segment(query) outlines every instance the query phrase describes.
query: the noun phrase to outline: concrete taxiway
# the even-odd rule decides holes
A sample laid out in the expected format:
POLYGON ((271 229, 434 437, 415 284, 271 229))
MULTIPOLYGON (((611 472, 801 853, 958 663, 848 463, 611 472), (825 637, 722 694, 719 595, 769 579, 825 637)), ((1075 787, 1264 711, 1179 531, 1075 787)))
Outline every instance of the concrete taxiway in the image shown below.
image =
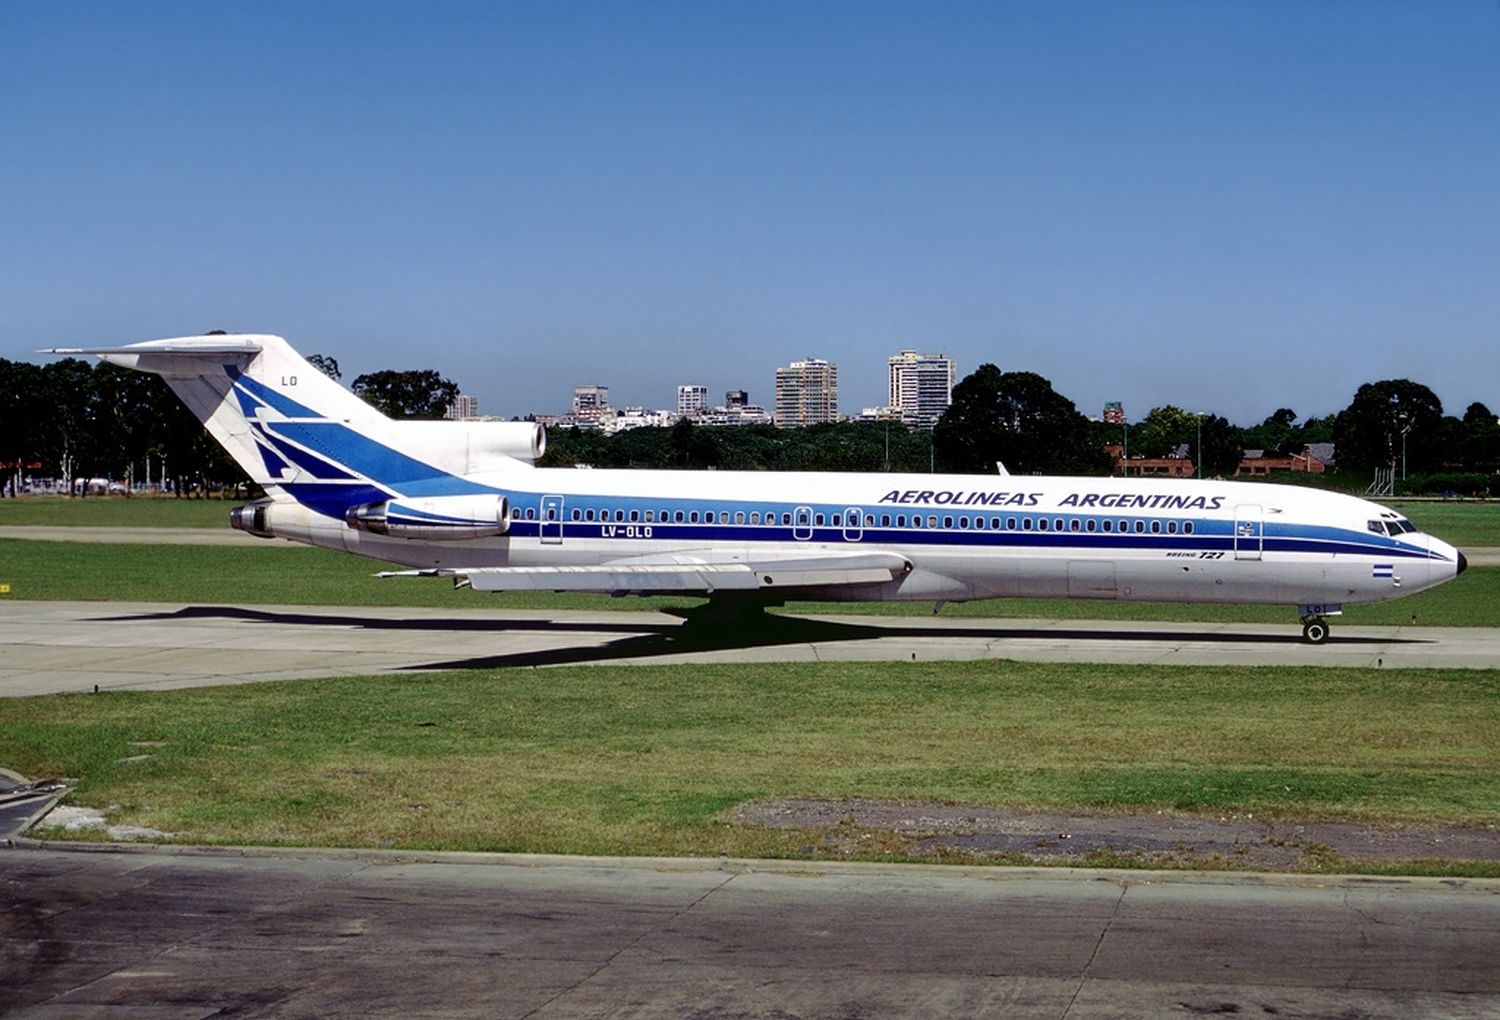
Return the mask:
POLYGON ((1500 882, 1408 879, 1345 879, 687 860, 648 860, 319 852, 90 851, 15 848, 0 851, 0 1009, 18 1017, 415 1016, 560 1018, 585 1016, 808 1017, 982 1016, 1119 1017, 1229 1013, 1263 1016, 1500 1015, 1500 882))
POLYGON ((684 620, 663 613, 208 605, 23 601, 7 599, 0 617, 0 697, 126 688, 153 689, 324 676, 516 666, 706 662, 913 661, 993 659, 1152 664, 1500 668, 1500 628, 1338 627, 1323 646, 1302 643, 1295 622, 1279 625, 847 616, 771 617, 752 627, 684 620))

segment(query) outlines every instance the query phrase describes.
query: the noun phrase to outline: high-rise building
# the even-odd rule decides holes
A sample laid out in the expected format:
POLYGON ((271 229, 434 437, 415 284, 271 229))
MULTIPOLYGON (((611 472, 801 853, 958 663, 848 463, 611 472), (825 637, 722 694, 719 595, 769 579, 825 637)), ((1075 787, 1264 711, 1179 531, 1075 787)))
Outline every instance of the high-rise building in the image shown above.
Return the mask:
POLYGON ((838 417, 837 366, 823 359, 807 358, 776 370, 776 402, 774 420, 777 427, 798 427, 836 421, 838 417))
POLYGON ((744 407, 749 405, 748 391, 741 389, 726 390, 724 407, 729 408, 744 407))
POLYGON ((694 384, 677 386, 677 414, 684 416, 696 416, 702 413, 707 407, 708 391, 706 386, 694 384))
POLYGON ((479 416, 478 398, 474 395, 459 393, 444 413, 447 420, 459 420, 475 418, 479 416))
POLYGON ((901 420, 910 427, 931 430, 951 404, 955 370, 953 360, 944 354, 919 354, 915 349, 905 349, 888 359, 888 388, 889 406, 899 410, 901 420))
POLYGON ((1105 423, 1114 424, 1124 424, 1126 420, 1125 413, 1121 402, 1107 402, 1104 406, 1102 415, 1102 419, 1105 423))
POLYGON ((572 413, 575 418, 585 420, 597 420, 601 417, 607 416, 610 409, 609 405, 608 386, 587 385, 574 388, 572 403, 572 413))

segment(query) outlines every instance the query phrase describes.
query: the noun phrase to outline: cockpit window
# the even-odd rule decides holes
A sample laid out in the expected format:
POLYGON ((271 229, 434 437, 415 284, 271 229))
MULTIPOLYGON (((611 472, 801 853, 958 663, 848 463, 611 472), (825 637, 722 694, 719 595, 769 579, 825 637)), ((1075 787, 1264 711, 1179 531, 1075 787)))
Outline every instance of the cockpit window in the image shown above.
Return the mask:
POLYGON ((1383 535, 1387 533, 1383 522, 1379 520, 1369 520, 1367 523, 1368 530, 1376 534, 1383 535))
POLYGON ((1399 518, 1389 524, 1391 534, 1408 533, 1418 533, 1419 529, 1408 519, 1403 518, 1399 518))

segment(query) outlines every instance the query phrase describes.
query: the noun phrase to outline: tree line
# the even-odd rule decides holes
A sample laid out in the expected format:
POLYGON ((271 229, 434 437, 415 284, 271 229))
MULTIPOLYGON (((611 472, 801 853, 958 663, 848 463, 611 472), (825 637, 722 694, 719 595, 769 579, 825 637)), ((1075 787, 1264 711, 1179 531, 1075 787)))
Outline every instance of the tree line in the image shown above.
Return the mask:
MULTIPOLYGON (((1346 488, 1364 488, 1377 468, 1396 468, 1399 488, 1487 495, 1500 465, 1500 425, 1484 403, 1471 403, 1460 417, 1449 416, 1431 389, 1406 379, 1388 380, 1361 385, 1344 411, 1303 420, 1290 408, 1279 408, 1258 424, 1241 428, 1214 414, 1196 414, 1173 406, 1159 407, 1128 426, 1091 421, 1040 375, 984 364, 955 386, 952 405, 931 432, 912 430, 897 422, 850 422, 784 430, 766 426, 700 426, 685 418, 672 428, 636 428, 612 435, 581 428, 551 430, 543 465, 687 469, 948 472, 993 474, 999 461, 1013 474, 1110 474, 1116 467, 1105 446, 1121 444, 1131 457, 1165 457, 1180 449, 1202 464, 1203 477, 1232 477, 1247 448, 1288 457, 1315 443, 1334 443, 1337 472, 1325 480, 1346 488)), ((250 482, 157 376, 70 358, 39 365, 0 359, 0 478, 107 478, 131 484, 168 482, 175 493, 246 492, 250 482)), ((359 375, 350 388, 394 418, 440 418, 459 388, 434 371, 387 371, 359 375)), ((341 369, 330 356, 313 355, 308 360, 337 380, 341 369)))

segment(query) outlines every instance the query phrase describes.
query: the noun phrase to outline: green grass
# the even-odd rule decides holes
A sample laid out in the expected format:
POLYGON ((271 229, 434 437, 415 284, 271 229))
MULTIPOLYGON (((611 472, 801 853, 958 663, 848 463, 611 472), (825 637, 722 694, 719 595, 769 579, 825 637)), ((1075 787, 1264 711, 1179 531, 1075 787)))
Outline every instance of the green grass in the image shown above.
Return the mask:
MULTIPOLYGON (((448 582, 432 579, 375 579, 381 564, 335 552, 272 542, 243 547, 74 543, 0 540, 0 585, 10 584, 9 598, 47 600, 93 600, 213 603, 610 610, 642 610, 700 605, 700 598, 612 598, 600 596, 527 593, 488 595, 452 588, 448 582)), ((1002 599, 945 605, 942 615, 961 618, 1040 618, 1280 623, 1296 626, 1295 611, 1289 606, 1228 606, 1027 599, 1002 599)), ((1452 582, 1409 597, 1378 605, 1349 607, 1339 623, 1353 625, 1500 626, 1500 567, 1474 567, 1452 582)), ((929 615, 932 603, 830 603, 794 602, 785 607, 791 612, 867 615, 929 615)))
POLYGON ((1406 515, 1423 530, 1459 547, 1489 547, 1500 546, 1500 502, 1440 501, 1397 501, 1380 501, 1406 515))
POLYGON ((228 528, 229 510, 241 502, 221 499, 177 499, 169 497, 94 496, 78 498, 62 496, 24 496, 16 499, 0 499, 0 526, 55 526, 228 528))
POLYGON ((191 842, 614 854, 798 855, 807 834, 768 831, 726 823, 720 812, 747 799, 792 796, 926 799, 1018 808, 1335 818, 1369 822, 1500 824, 1500 671, 1390 671, 1247 668, 1117 668, 1101 665, 986 663, 890 663, 531 669, 263 684, 154 693, 109 693, 0 701, 0 739, 8 765, 30 776, 76 776, 75 803, 119 806, 111 821, 156 827, 191 842))

